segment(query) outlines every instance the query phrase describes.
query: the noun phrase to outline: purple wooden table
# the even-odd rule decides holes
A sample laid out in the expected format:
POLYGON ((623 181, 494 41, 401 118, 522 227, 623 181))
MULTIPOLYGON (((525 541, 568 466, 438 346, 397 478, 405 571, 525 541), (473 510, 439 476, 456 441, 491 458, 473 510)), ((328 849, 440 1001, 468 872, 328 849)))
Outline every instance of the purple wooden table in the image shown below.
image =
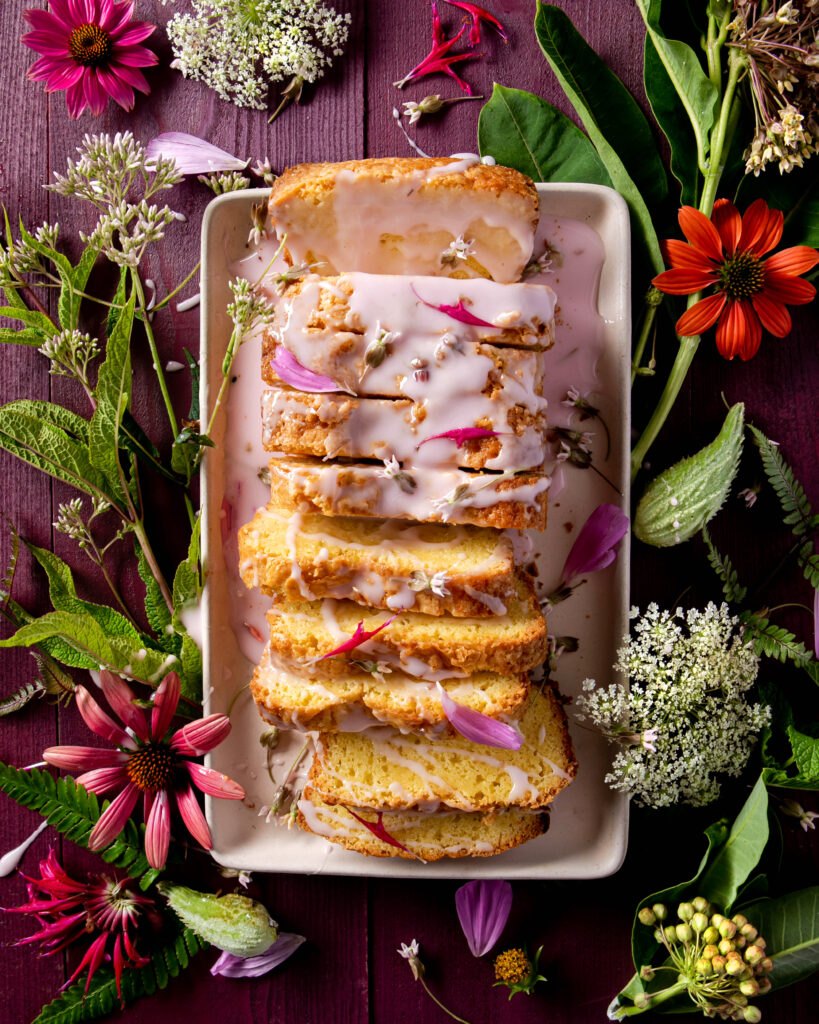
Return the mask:
MULTIPOLYGON (((508 945, 544 946, 542 969, 550 983, 507 1004, 505 989, 493 989, 491 963, 469 956, 454 913, 454 884, 271 875, 254 879, 250 894, 262 898, 285 929, 305 934, 309 941, 285 967, 256 982, 210 978, 211 952, 163 992, 129 1007, 125 1018, 137 1024, 187 1020, 297 1024, 406 1024, 447 1019, 427 998, 395 951, 399 943, 419 939, 429 983, 445 1002, 472 1024, 501 1021, 585 1024, 604 1020, 607 1002, 631 974, 628 940, 633 905, 640 896, 685 877, 702 852, 701 828, 719 815, 682 811, 633 814, 630 851, 624 868, 612 879, 584 883, 515 885, 515 906, 503 940, 508 945)), ((409 153, 390 111, 400 101, 435 92, 457 95, 455 83, 429 78, 399 94, 390 84, 428 51, 430 18, 426 0, 336 0, 335 7, 353 14, 348 52, 313 96, 268 127, 264 113, 238 109, 168 69, 171 52, 162 30, 150 41, 162 64, 148 75, 152 91, 129 116, 113 105, 98 119, 68 120, 62 93, 50 99, 23 75, 34 58, 19 42, 25 0, 5 0, 0 7, 0 196, 14 222, 21 213, 29 226, 55 220, 71 231, 85 223, 81 206, 41 189, 54 170, 61 171, 85 132, 131 130, 143 142, 165 130, 191 131, 243 156, 268 157, 276 170, 297 162, 409 153)), ((688 386, 651 456, 658 469, 711 440, 724 414, 723 401, 745 401, 747 416, 778 442, 816 504, 819 500, 816 401, 816 308, 794 311, 795 331, 783 342, 765 336, 759 355, 749 364, 723 362, 709 340, 702 345, 688 386)), ((488 5, 510 29, 506 48, 488 32, 488 58, 468 64, 467 77, 479 93, 489 96, 493 81, 538 93, 570 112, 533 38, 533 0, 496 0, 488 5)), ((51 529, 58 503, 68 500, 67 489, 0 452, 3 508, 23 536, 75 563, 88 596, 103 596, 73 544, 51 529)), ((632 0, 561 0, 576 25, 641 102, 642 24, 632 0)), ((7 945, 27 932, 23 921, 0 914, 4 981, 0 1017, 4 1024, 29 1022, 64 981, 68 963, 7 945)), ((700 605, 716 594, 703 553, 696 541, 680 551, 657 552, 633 545, 633 602, 671 604, 690 586, 685 599, 700 605)), ((764 577, 788 545, 769 497, 746 513, 734 497, 714 532, 738 554, 746 578, 764 577), (770 543, 756 531, 771 525, 770 543)), ((39 760, 44 746, 86 741, 78 713, 36 704, 0 723, 0 760, 22 766, 39 760)), ((198 256, 198 226, 208 193, 195 183, 181 186, 173 201, 190 219, 145 267, 163 295, 185 277, 198 256)), ((49 378, 46 360, 31 349, 4 347, 0 400, 26 397, 71 402, 72 394, 60 378, 49 378)), ((420 145, 435 155, 475 149, 479 103, 458 104, 414 132, 420 145)), ((816 882, 819 836, 784 824, 787 885, 795 887, 816 882)), ((815 1020, 817 985, 809 982, 764 1000, 765 1020, 800 1023, 815 1020)), ((163 362, 198 344, 197 314, 164 311, 156 322, 163 362)), ((146 353, 135 353, 137 418, 157 435, 163 420, 146 353)), ((0 796, 0 853, 19 843, 41 819, 0 796)), ((25 560, 18 575, 16 599, 37 613, 48 607, 43 575, 25 560)), ((0 660, 1 693, 7 693, 32 677, 33 664, 26 651, 4 651, 0 660)), ((28 853, 26 870, 54 844, 68 867, 81 870, 94 862, 47 830, 28 853)), ((24 900, 24 881, 17 876, 0 882, 0 904, 10 907, 24 900)), ((635 423, 642 423, 655 396, 651 382, 641 381, 635 391, 635 423)), ((804 584, 795 574, 780 584, 778 600, 810 601, 804 584)), ((172 11, 151 0, 140 0, 136 12, 163 25, 172 11)), ((160 533, 159 555, 169 563, 174 554, 172 518, 160 533)), ((722 812, 735 815, 747 790, 738 785, 727 790, 722 812)), ((178 411, 185 412, 189 398, 181 374, 171 379, 178 411)), ((762 477, 751 453, 741 467, 740 487, 762 477)), ((661 374, 674 356, 668 333, 657 354, 661 374)), ((154 519, 179 513, 157 492, 154 519)), ((203 861, 190 866, 214 887, 220 882, 203 861)), ((791 625, 807 640, 811 621, 800 612, 791 625)), ((139 607, 140 584, 129 576, 122 585, 139 607)), ((775 680, 777 667, 768 661, 762 671, 775 680)))

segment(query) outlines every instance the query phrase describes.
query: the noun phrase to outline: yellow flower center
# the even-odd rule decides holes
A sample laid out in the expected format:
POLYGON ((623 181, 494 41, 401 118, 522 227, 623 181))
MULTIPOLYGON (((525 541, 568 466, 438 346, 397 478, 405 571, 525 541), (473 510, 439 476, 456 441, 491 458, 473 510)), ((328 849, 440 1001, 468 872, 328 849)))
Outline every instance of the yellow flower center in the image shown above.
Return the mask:
POLYGON ((156 745, 152 744, 141 747, 130 756, 126 765, 126 771, 131 781, 141 790, 151 792, 157 792, 167 787, 171 781, 175 764, 175 756, 167 745, 156 745))
POLYGON ((532 969, 532 965, 525 953, 520 949, 510 949, 500 954, 496 959, 494 964, 496 981, 512 984, 516 984, 526 980, 532 969))
POLYGON ((77 27, 71 33, 69 40, 69 48, 71 55, 77 63, 86 66, 98 66, 105 63, 111 55, 113 45, 111 36, 97 24, 88 23, 77 27))
POLYGON ((756 256, 748 252, 741 252, 727 258, 720 270, 722 289, 730 299, 747 299, 761 291, 764 285, 764 273, 762 261, 756 256))

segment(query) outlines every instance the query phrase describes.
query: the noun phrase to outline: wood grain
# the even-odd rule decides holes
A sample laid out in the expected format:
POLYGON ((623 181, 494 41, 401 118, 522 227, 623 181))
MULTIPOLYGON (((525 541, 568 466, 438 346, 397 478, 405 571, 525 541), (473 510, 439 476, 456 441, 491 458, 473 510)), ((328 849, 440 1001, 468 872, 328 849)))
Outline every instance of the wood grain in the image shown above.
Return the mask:
MULTIPOLYGON (((493 989, 489 959, 471 958, 454 914, 454 884, 268 875, 254 880, 249 894, 264 900, 286 930, 304 933, 309 941, 287 965, 260 981, 232 981, 210 977, 211 952, 165 991, 126 1010, 125 1019, 136 1024, 168 1024, 181 1018, 228 1023, 277 1021, 283 1024, 431 1024, 444 1020, 395 951, 402 941, 420 940, 431 989, 466 1020, 584 1024, 605 1019, 605 1006, 630 973, 628 937, 634 899, 681 877, 702 852, 701 830, 716 814, 679 810, 634 814, 629 858, 616 878, 591 883, 515 885, 515 906, 502 945, 544 945, 542 968, 550 983, 508 1004, 504 989, 493 989)), ((138 14, 161 25, 151 43, 160 55, 161 66, 148 72, 152 91, 129 116, 112 106, 99 119, 68 120, 61 93, 47 99, 40 86, 23 79, 32 58, 18 42, 24 0, 6 0, 0 7, 0 65, 3 69, 0 115, 0 200, 30 225, 56 218, 69 232, 93 224, 90 212, 39 187, 70 157, 86 131, 131 130, 143 142, 164 130, 190 131, 243 156, 268 157, 276 170, 303 160, 336 160, 411 152, 392 115, 393 106, 433 93, 460 95, 450 78, 424 79, 399 92, 392 84, 427 53, 430 36, 429 4, 422 0, 336 0, 334 6, 354 16, 349 51, 323 83, 269 127, 264 112, 239 110, 168 68, 171 52, 162 28, 173 11, 152 0, 137 3, 138 14)), ((816 313, 813 307, 796 314, 794 334, 781 341, 766 337, 759 355, 750 364, 725 363, 706 338, 683 395, 650 458, 656 470, 712 439, 724 414, 724 402, 745 401, 747 417, 778 441, 815 502, 819 504, 816 313)), ((509 45, 485 32, 486 58, 462 66, 476 94, 490 95, 493 81, 537 92, 573 116, 533 38, 531 0, 497 0, 489 5, 509 29, 509 45)), ((54 548, 78 570, 85 594, 104 600, 102 581, 50 525, 69 492, 1 453, 5 512, 29 540, 54 548)), ((639 15, 630 0, 563 0, 561 6, 647 110, 641 82, 642 31, 639 15)), ((660 552, 633 545, 633 600, 671 604, 691 584, 691 600, 702 603, 717 593, 698 541, 682 550, 660 552)), ((733 497, 715 525, 720 542, 737 556, 750 582, 769 573, 786 547, 772 498, 764 497, 749 511, 733 497)), ((29 949, 6 945, 0 1022, 28 1022, 66 977, 62 958, 37 959, 29 949)), ((194 181, 172 192, 171 204, 188 219, 173 226, 144 269, 163 295, 187 274, 197 258, 199 225, 208 194, 194 181)), ((83 399, 62 381, 49 379, 45 362, 35 351, 6 347, 0 399, 49 396, 82 409, 83 399)), ((31 764, 57 736, 56 713, 37 704, 0 725, 0 758, 15 764, 31 764)), ((473 150, 480 103, 469 101, 411 129, 419 145, 433 155, 473 150)), ((198 347, 198 313, 177 311, 174 304, 155 321, 163 363, 198 347)), ((167 435, 146 347, 135 350, 135 413, 155 440, 167 435)), ((179 553, 178 511, 166 489, 149 481, 160 558, 168 568, 179 553)), ((766 1019, 806 1024, 813 1019, 817 987, 809 983, 765 999, 766 1019)), ((816 881, 817 844, 787 822, 784 829, 789 886, 816 881)), ((1 797, 0 848, 15 846, 39 819, 1 797)), ((35 612, 47 607, 44 583, 26 555, 22 560, 15 596, 35 612)), ((31 677, 31 660, 27 652, 3 652, 0 671, 4 694, 31 677)), ((774 586, 777 599, 811 603, 805 583, 792 571, 774 586)), ((87 732, 73 709, 60 715, 61 742, 86 742, 87 732)), ((190 399, 190 380, 184 371, 169 378, 176 410, 184 415, 190 399)), ((646 420, 657 384, 640 381, 635 392, 635 424, 646 420)), ((140 582, 124 568, 128 546, 111 558, 126 593, 138 600, 140 582)), ((233 886, 193 856, 190 877, 211 888, 233 886)), ((24 899, 24 881, 18 877, 0 882, 3 906, 13 906, 24 899)), ((27 931, 18 917, 1 915, 0 941, 9 944, 27 931)), ((65 861, 77 870, 99 870, 99 862, 67 845, 65 861)), ((741 468, 740 487, 761 479, 757 456, 748 450, 741 468)), ((46 832, 25 861, 30 871, 55 837, 46 832)), ((673 360, 673 346, 665 341, 657 353, 659 378, 673 360)), ((811 620, 797 610, 791 626, 808 639, 811 620)), ((727 792, 726 807, 732 813, 745 795, 739 785, 727 792)), ((440 4, 450 30, 461 16, 440 4)))

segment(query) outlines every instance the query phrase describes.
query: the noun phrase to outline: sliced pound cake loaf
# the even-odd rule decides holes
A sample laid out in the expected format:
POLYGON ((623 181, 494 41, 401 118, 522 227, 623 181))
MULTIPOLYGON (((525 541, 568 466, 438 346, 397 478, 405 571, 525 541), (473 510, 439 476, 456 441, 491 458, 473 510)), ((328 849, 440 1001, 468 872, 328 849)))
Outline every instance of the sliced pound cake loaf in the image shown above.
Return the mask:
POLYGON ((459 736, 437 740, 384 728, 358 733, 320 734, 309 778, 312 789, 327 803, 384 810, 435 809, 440 806, 466 811, 487 813, 508 807, 543 808, 576 776, 576 763, 562 705, 551 687, 545 687, 542 693, 533 697, 518 723, 524 742, 518 752, 476 744, 459 736))
POLYGON ((513 675, 527 671, 545 661, 548 646, 546 624, 530 578, 521 573, 516 578, 516 594, 508 603, 506 613, 488 618, 459 618, 404 611, 391 616, 382 611, 361 606, 353 602, 332 600, 274 605, 268 613, 270 628, 270 652, 280 666, 320 678, 337 677, 349 672, 350 661, 372 660, 410 675, 432 679, 484 670, 513 675), (353 637, 360 625, 364 631, 373 631, 391 618, 391 622, 376 635, 354 649, 338 655, 330 654, 353 637))
POLYGON ((484 528, 443 524, 422 524, 399 520, 333 517, 285 511, 271 505, 258 511, 252 521, 239 529, 240 574, 247 587, 259 587, 267 594, 280 594, 290 601, 313 600, 327 597, 352 600, 360 604, 392 610, 414 610, 429 614, 479 617, 503 613, 515 586, 515 550, 521 547, 521 537, 484 528))
POLYGON ((470 856, 491 856, 516 847, 546 832, 549 822, 548 813, 523 811, 517 808, 506 809, 490 816, 456 811, 441 811, 434 813, 405 811, 384 813, 380 819, 369 810, 355 809, 358 818, 383 827, 389 836, 407 849, 402 850, 379 839, 345 807, 323 803, 316 793, 307 787, 298 803, 298 823, 304 829, 355 852, 378 857, 399 857, 429 861, 470 856))

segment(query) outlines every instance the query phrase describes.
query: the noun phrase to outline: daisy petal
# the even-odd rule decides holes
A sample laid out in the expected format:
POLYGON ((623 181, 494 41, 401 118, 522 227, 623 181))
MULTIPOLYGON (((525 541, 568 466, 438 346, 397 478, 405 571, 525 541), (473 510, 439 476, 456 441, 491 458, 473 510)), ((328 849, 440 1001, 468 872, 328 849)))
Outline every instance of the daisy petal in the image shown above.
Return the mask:
POLYGON ((711 275, 714 271, 713 263, 698 250, 683 241, 675 239, 665 240, 661 247, 667 262, 675 269, 692 270, 698 270, 711 275))
POLYGON ((208 795, 228 799, 243 799, 245 795, 243 788, 227 776, 214 770, 201 765, 186 761, 183 764, 197 788, 208 795))
POLYGON ((146 824, 145 841, 145 851, 149 864, 156 869, 160 869, 164 866, 167 856, 170 839, 170 812, 168 794, 163 790, 157 793, 146 824))
POLYGON ((188 785, 184 790, 176 790, 175 795, 177 805, 184 823, 195 840, 206 850, 211 850, 213 845, 210 831, 192 787, 188 785))
POLYGON ((124 766, 120 765, 93 769, 75 778, 76 783, 82 785, 89 791, 99 795, 110 792, 128 782, 128 775, 124 766))
POLYGON ((764 292, 752 296, 752 304, 765 330, 777 337, 784 337, 792 330, 792 322, 790 314, 784 305, 769 298, 764 292))
POLYGON ((678 218, 681 229, 690 243, 705 255, 716 262, 721 262, 723 258, 722 241, 716 228, 704 214, 692 207, 684 206, 679 211, 678 218))
POLYGON ((472 955, 476 957, 484 956, 498 941, 508 920, 513 898, 512 886, 507 881, 482 879, 469 882, 456 891, 455 900, 458 917, 472 955))
POLYGON ((203 719, 189 723, 184 726, 176 732, 171 741, 171 748, 177 753, 190 757, 197 757, 209 752, 221 743, 231 731, 231 722, 224 714, 213 714, 203 719))
MULTIPOLYGON (((71 84, 66 90, 66 103, 70 118, 79 118, 86 106, 82 76, 76 82, 71 84)), ((83 74, 85 69, 81 69, 83 74)))
POLYGON ((136 745, 131 737, 122 727, 118 725, 104 712, 86 689, 81 686, 76 689, 76 703, 82 717, 89 729, 102 738, 116 745, 131 749, 136 745))
POLYGON ((682 337, 687 337, 700 335, 714 324, 720 315, 727 300, 723 293, 717 293, 698 302, 678 319, 675 330, 682 337))
POLYGON ((747 209, 742 219, 742 230, 737 248, 741 252, 747 251, 760 256, 778 244, 782 232, 783 218, 781 211, 769 210, 766 201, 760 198, 754 201, 747 209))
POLYGON ((232 978, 258 977, 266 973, 287 959, 305 940, 303 936, 291 933, 278 932, 278 937, 268 951, 260 955, 249 957, 240 957, 234 954, 223 952, 210 969, 210 973, 215 976, 219 975, 232 978))
POLYGON ((128 754, 118 750, 107 748, 95 748, 79 746, 54 746, 46 749, 43 753, 43 759, 49 764, 67 771, 88 771, 93 769, 119 766, 124 764, 128 758, 128 754))
POLYGON ((803 305, 812 301, 816 293, 815 286, 800 278, 778 273, 769 273, 766 268, 764 287, 763 291, 771 299, 790 305, 803 305))
POLYGON ((156 691, 152 710, 151 729, 153 738, 158 741, 164 737, 176 712, 180 696, 180 682, 178 674, 170 671, 163 679, 156 691))
POLYGON ((761 325, 750 302, 746 300, 730 300, 717 328, 716 341, 718 350, 723 357, 730 360, 738 354, 743 361, 750 359, 758 350, 761 339, 761 325))
POLYGON ((718 199, 714 205, 711 219, 719 234, 724 248, 729 255, 734 255, 739 242, 742 226, 742 219, 735 205, 727 199, 718 199))
POLYGON ((776 272, 796 276, 806 273, 819 263, 819 250, 806 246, 796 246, 782 250, 768 258, 765 262, 765 272, 776 272))
POLYGON ((692 294, 716 282, 718 275, 714 272, 707 273, 700 270, 672 269, 662 273, 653 279, 652 284, 661 291, 671 294, 678 294, 683 295, 692 294))
POLYGON ((150 740, 149 730, 144 712, 133 703, 135 695, 129 686, 121 678, 106 670, 102 670, 100 674, 100 681, 103 692, 110 706, 126 726, 131 729, 140 740, 146 743, 150 740))
POLYGON ((112 99, 125 110, 133 109, 135 99, 133 89, 120 79, 112 69, 99 67, 97 71, 101 85, 112 99))
POLYGON ((89 836, 88 843, 88 849, 94 851, 102 849, 109 845, 122 831, 137 802, 139 791, 133 784, 129 784, 112 802, 102 814, 89 836))
POLYGON ((128 46, 128 47, 141 43, 155 31, 155 26, 149 23, 143 22, 132 22, 122 33, 118 35, 114 41, 116 46, 121 47, 128 46))

